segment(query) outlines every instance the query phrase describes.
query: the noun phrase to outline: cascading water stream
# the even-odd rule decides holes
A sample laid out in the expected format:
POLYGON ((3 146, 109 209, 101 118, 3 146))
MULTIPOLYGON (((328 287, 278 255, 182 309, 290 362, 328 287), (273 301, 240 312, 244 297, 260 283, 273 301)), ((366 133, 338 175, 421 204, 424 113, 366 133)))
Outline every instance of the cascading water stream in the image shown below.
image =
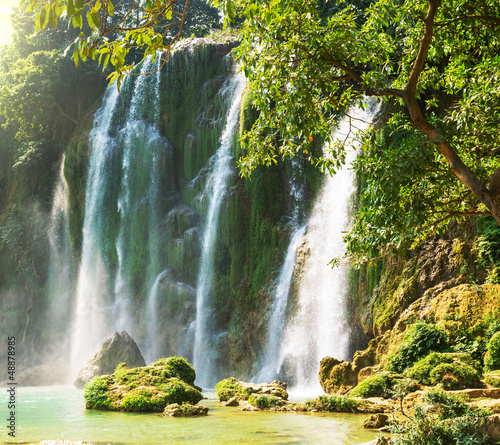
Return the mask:
POLYGON ((301 205, 304 197, 304 184, 302 178, 303 174, 296 159, 292 159, 292 173, 290 179, 290 194, 293 200, 291 220, 290 225, 292 229, 290 240, 282 267, 279 275, 273 303, 271 307, 271 314, 269 318, 267 338, 263 356, 264 367, 259 372, 257 376, 257 380, 269 382, 277 378, 279 373, 279 355, 283 332, 285 325, 289 294, 292 281, 297 249, 305 234, 306 228, 302 220, 303 218, 301 205))
POLYGON ((345 165, 335 175, 327 177, 322 190, 317 199, 307 224, 306 245, 308 252, 298 291, 298 306, 296 314, 287 324, 281 349, 278 368, 285 367, 289 382, 296 391, 321 391, 318 380, 319 364, 322 358, 328 355, 345 360, 349 359, 349 350, 350 328, 347 321, 346 303, 348 296, 347 270, 345 264, 333 268, 327 264, 335 257, 342 257, 345 252, 343 234, 348 226, 349 202, 354 189, 354 178, 350 166, 356 155, 356 142, 351 131, 366 130, 369 126, 376 112, 375 106, 366 112, 357 107, 351 112, 352 122, 347 118, 343 119, 334 134, 334 138, 343 140, 349 137, 352 147, 348 152, 345 165))
POLYGON ((207 387, 213 382, 209 381, 211 377, 210 337, 212 334, 209 329, 210 308, 208 302, 213 283, 215 246, 220 209, 226 192, 228 179, 233 170, 231 165, 232 157, 232 147, 235 131, 237 127, 240 109, 241 97, 246 81, 242 74, 236 73, 229 82, 228 89, 232 92, 224 130, 221 137, 219 147, 212 160, 213 167, 207 181, 206 190, 208 194, 208 209, 204 224, 202 239, 202 248, 196 293, 196 313, 193 358, 194 366, 197 371, 197 379, 198 385, 207 387))
POLYGON ((100 307, 101 291, 105 286, 105 280, 104 267, 98 241, 98 232, 104 223, 99 212, 105 197, 101 191, 104 187, 103 183, 107 178, 108 165, 113 153, 117 148, 114 140, 109 133, 111 123, 119 96, 117 88, 108 88, 105 95, 102 106, 96 114, 90 136, 91 153, 87 180, 81 261, 77 283, 75 316, 73 321, 71 337, 71 364, 73 374, 77 372, 96 347, 105 334, 104 314, 100 307))
POLYGON ((71 311, 71 254, 68 224, 68 186, 64 177, 64 167, 65 157, 63 156, 53 197, 48 236, 50 247, 49 284, 49 293, 50 303, 47 315, 47 325, 50 330, 49 339, 51 347, 58 348, 60 353, 69 347, 67 340, 63 334, 67 328, 71 311))
MULTIPOLYGON (((159 235, 157 227, 159 219, 155 214, 159 191, 158 159, 160 152, 166 150, 166 142, 161 136, 155 123, 159 117, 159 79, 155 76, 140 75, 134 81, 129 77, 124 81, 121 97, 114 84, 108 87, 101 107, 96 114, 89 141, 91 151, 87 181, 81 260, 76 291, 76 307, 73 322, 71 340, 71 352, 72 372, 76 373, 104 339, 115 330, 126 330, 134 336, 137 327, 131 316, 130 304, 133 290, 129 281, 133 267, 146 268, 146 279, 150 288, 160 270, 157 248, 159 235), (130 105, 123 121, 119 119, 127 100, 125 91, 132 86, 130 105), (139 255, 144 262, 138 266, 136 259, 139 255), (144 222, 149 230, 144 230, 144 222)), ((149 60, 142 64, 141 73, 149 72, 159 68, 160 58, 154 64, 149 60)))

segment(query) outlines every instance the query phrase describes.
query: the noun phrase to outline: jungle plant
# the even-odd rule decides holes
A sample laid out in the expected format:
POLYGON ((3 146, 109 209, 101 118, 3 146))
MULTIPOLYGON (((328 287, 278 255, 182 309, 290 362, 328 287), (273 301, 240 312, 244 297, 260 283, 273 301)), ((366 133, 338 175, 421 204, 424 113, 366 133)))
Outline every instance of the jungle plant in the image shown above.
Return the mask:
POLYGON ((109 394, 108 389, 109 379, 105 377, 96 377, 88 383, 85 387, 84 392, 84 396, 87 409, 111 409, 111 402, 109 398, 109 394))
POLYGON ((405 371, 405 375, 425 385, 436 385, 440 384, 446 389, 461 389, 467 387, 476 387, 480 384, 481 372, 479 363, 471 358, 468 354, 454 353, 441 353, 433 352, 413 365, 412 367, 405 371))
POLYGON ((432 351, 440 351, 446 349, 448 339, 445 331, 437 326, 423 322, 419 322, 411 326, 407 331, 400 346, 389 358, 388 369, 395 372, 400 373, 411 366, 418 360, 426 356, 432 351))
POLYGON ((431 444, 450 445, 486 445, 492 443, 486 435, 477 432, 478 428, 484 423, 484 416, 489 413, 483 411, 473 411, 459 396, 449 395, 440 390, 429 390, 424 397, 425 406, 415 408, 414 416, 404 423, 392 423, 390 431, 395 435, 392 440, 395 445, 427 445, 431 444))
POLYGON ((500 332, 495 333, 489 341, 487 346, 487 350, 484 361, 485 365, 485 370, 488 371, 496 370, 500 369, 500 332))

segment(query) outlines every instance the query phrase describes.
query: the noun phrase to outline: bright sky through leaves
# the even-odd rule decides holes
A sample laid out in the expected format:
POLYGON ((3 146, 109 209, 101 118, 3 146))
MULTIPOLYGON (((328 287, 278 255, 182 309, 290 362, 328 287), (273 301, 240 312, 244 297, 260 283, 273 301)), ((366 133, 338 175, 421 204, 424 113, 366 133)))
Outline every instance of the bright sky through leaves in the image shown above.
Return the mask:
POLYGON ((12 12, 12 8, 18 6, 21 0, 0 0, 0 44, 9 43, 12 30, 10 16, 12 12))

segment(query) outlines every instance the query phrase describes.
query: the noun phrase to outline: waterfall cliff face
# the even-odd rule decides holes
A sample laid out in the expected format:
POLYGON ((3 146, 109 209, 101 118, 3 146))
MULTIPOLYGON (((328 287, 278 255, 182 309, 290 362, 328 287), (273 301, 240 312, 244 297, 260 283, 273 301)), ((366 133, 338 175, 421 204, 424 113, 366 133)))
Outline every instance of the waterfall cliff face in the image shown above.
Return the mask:
POLYGON ((342 279, 297 273, 296 257, 304 250, 304 238, 311 253, 305 269, 322 270, 340 247, 339 234, 346 226, 340 216, 351 189, 346 185, 326 185, 309 220, 307 215, 322 175, 299 160, 255 171, 250 180, 242 179, 235 168, 240 151, 238 137, 252 120, 244 79, 237 74, 229 52, 237 43, 196 40, 183 42, 160 71, 161 59, 145 61, 135 73, 157 71, 153 74, 128 77, 119 94, 114 86, 109 86, 88 137, 88 158, 84 158, 85 149, 70 149, 72 164, 66 162, 65 173, 69 179, 71 245, 78 246, 78 233, 82 233, 78 274, 72 294, 74 311, 71 326, 72 372, 76 372, 105 338, 115 330, 125 330, 135 339, 149 364, 162 356, 182 355, 195 363, 199 384, 208 387, 229 375, 267 380, 284 376, 309 382, 312 364, 322 353, 345 357, 346 341, 332 351, 330 335, 339 340, 348 332, 341 296, 332 303, 332 286, 343 287, 342 279), (84 206, 74 197, 79 171, 87 171, 84 206), (305 296, 315 292, 321 303, 305 296), (329 232, 338 233, 335 241, 329 241, 329 232), (339 220, 338 227, 331 228, 331 219, 339 220), (81 167, 82 159, 89 163, 85 170, 81 167), (330 328, 333 314, 335 329, 330 328), (78 222, 78 208, 83 216, 78 222))

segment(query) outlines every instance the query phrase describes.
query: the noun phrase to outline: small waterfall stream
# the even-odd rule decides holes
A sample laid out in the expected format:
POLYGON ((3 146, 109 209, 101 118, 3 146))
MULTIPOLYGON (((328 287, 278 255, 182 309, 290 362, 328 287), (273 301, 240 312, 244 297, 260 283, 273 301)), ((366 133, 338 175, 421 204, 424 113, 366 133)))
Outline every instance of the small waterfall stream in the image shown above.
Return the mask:
POLYGON ((257 380, 269 382, 277 378, 279 373, 280 357, 279 353, 286 320, 286 315, 290 290, 296 258, 297 249, 305 234, 306 227, 303 223, 304 212, 302 207, 304 196, 304 188, 303 173, 300 165, 297 159, 292 159, 292 172, 289 182, 290 193, 292 200, 292 212, 290 224, 292 231, 285 258, 278 279, 274 300, 271 307, 271 314, 269 318, 267 338, 263 356, 264 367, 259 372, 257 376, 257 380))
POLYGON ((50 300, 49 308, 47 312, 47 325, 50 330, 50 347, 59 349, 58 353, 66 352, 69 345, 64 334, 70 321, 71 307, 71 292, 72 288, 71 277, 71 251, 68 224, 68 187, 64 175, 64 167, 65 157, 63 156, 53 197, 48 236, 50 247, 50 261, 49 270, 48 293, 50 300))
POLYGON ((279 354, 278 369, 283 367, 291 385, 298 391, 302 389, 308 390, 321 391, 318 380, 319 363, 324 356, 329 355, 338 359, 349 360, 349 352, 350 328, 347 321, 346 305, 349 291, 346 266, 342 265, 332 268, 327 264, 335 257, 342 257, 346 251, 342 238, 348 226, 349 202, 354 189, 354 178, 350 166, 356 155, 356 143, 350 131, 367 130, 376 112, 375 107, 365 112, 356 107, 352 112, 354 130, 351 127, 351 122, 347 117, 342 120, 334 134, 334 138, 344 139, 348 136, 353 147, 348 151, 345 165, 335 175, 327 177, 321 192, 317 198, 307 225, 307 233, 305 239, 305 268, 300 279, 298 295, 298 307, 294 317, 287 323, 279 354))
POLYGON ((242 75, 237 72, 231 79, 227 87, 230 92, 230 106, 227 113, 225 127, 220 140, 219 148, 211 160, 213 167, 207 181, 205 192, 208 196, 208 209, 204 224, 202 239, 202 248, 196 293, 196 312, 193 359, 194 365, 197 372, 197 381, 200 386, 209 386, 211 382, 210 338, 212 334, 209 327, 210 309, 208 301, 212 286, 214 273, 213 269, 218 220, 223 199, 226 192, 228 179, 233 170, 231 163, 232 159, 232 145, 239 118, 241 97, 246 81, 242 75))
MULTIPOLYGON (((168 144, 161 136, 155 122, 159 117, 159 76, 140 75, 135 79, 127 78, 119 95, 115 85, 108 87, 101 108, 96 114, 89 142, 91 149, 87 182, 81 260, 76 291, 76 306, 71 335, 71 354, 72 372, 76 372, 97 348, 104 338, 115 330, 125 329, 134 336, 135 325, 132 320, 130 307, 133 294, 131 277, 138 267, 144 272, 151 288, 160 270, 157 247, 159 240, 157 206, 159 187, 158 159, 162 151, 168 150, 168 144), (130 104, 123 122, 121 116, 127 89, 133 86, 130 104), (136 263, 140 257, 142 264, 136 263)), ((141 73, 153 71, 159 67, 160 61, 158 57, 154 64, 149 60, 141 66, 141 73)))

